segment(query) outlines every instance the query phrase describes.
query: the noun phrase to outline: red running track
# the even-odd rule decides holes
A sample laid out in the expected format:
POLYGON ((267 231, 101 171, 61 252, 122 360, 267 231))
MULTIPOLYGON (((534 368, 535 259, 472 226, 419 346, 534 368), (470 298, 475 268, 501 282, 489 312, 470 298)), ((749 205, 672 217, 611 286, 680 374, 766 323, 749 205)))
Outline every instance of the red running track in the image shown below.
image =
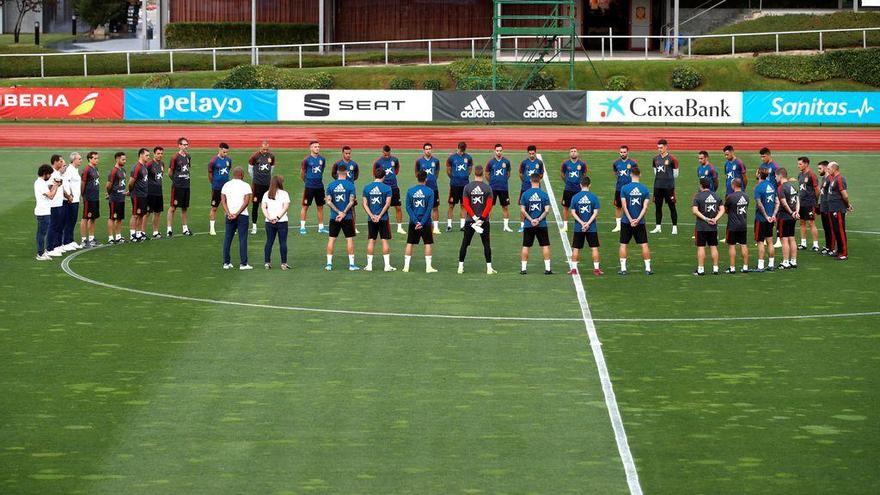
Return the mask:
POLYGON ((880 152, 880 129, 756 128, 713 128, 571 127, 527 126, 509 127, 476 126, 428 127, 361 127, 332 125, 298 126, 243 125, 239 126, 173 125, 0 124, 0 147, 105 148, 109 147, 134 148, 159 144, 173 148, 178 137, 186 135, 192 147, 204 148, 215 147, 219 141, 225 141, 233 147, 256 148, 262 139, 269 139, 273 148, 305 148, 310 140, 318 139, 324 147, 336 148, 346 144, 361 148, 375 148, 387 143, 401 149, 417 149, 429 140, 436 148, 453 149, 459 141, 466 141, 471 148, 488 149, 499 142, 512 149, 521 149, 532 143, 543 149, 563 150, 573 145, 586 150, 613 150, 625 143, 635 150, 655 149, 658 138, 667 138, 673 148, 683 150, 718 150, 729 143, 741 150, 755 151, 764 146, 781 151, 835 151, 880 152))

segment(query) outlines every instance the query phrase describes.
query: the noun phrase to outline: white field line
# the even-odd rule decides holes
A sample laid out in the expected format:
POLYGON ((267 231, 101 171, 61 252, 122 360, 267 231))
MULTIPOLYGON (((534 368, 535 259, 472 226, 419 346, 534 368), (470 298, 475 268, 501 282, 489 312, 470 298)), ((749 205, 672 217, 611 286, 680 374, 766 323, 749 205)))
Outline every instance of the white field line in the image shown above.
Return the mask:
MULTIPOLYGON (((590 346, 597 366, 602 389, 612 425, 619 454, 623 464, 629 489, 631 495, 642 495, 642 490, 635 464, 628 442, 625 430, 601 346, 587 300, 585 291, 579 275, 571 275, 574 284, 582 314, 582 319, 590 342, 590 346)), ((572 251, 566 234, 562 229, 563 223, 552 187, 545 166, 544 182, 550 201, 565 252, 567 260, 571 261, 572 251)))

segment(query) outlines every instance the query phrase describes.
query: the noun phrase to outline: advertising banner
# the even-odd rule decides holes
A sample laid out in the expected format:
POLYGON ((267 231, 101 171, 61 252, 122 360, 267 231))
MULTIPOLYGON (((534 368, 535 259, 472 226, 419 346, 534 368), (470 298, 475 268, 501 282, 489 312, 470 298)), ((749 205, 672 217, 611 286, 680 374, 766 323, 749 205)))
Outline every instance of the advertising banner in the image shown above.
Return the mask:
POLYGON ((460 121, 483 122, 497 121, 508 122, 584 122, 586 115, 586 92, 582 91, 435 91, 433 96, 434 114, 435 121, 460 121))
POLYGON ((428 122, 433 120, 431 91, 419 90, 279 90, 278 95, 278 121, 328 121, 351 122, 428 122))
POLYGON ((716 123, 737 124, 742 123, 742 92, 674 92, 652 91, 589 91, 587 98, 587 121, 599 123, 604 122, 643 122, 700 124, 705 123, 716 123))
POLYGON ((56 119, 60 120, 81 119, 121 119, 123 115, 123 107, 124 93, 122 89, 69 88, 0 88, 0 119, 56 119))
POLYGON ((226 121, 275 121, 277 117, 277 90, 225 90, 203 89, 125 89, 125 120, 226 121))
POLYGON ((880 124, 880 92, 816 92, 798 91, 796 92, 745 92, 743 97, 744 101, 744 122, 755 124, 880 124))

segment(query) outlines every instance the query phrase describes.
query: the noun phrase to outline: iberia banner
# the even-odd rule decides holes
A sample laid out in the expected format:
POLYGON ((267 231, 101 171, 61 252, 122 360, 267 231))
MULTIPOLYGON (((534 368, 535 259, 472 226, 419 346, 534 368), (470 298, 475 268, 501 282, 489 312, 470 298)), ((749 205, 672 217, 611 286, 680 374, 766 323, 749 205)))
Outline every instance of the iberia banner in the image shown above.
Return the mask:
POLYGON ((0 119, 6 120, 21 119, 50 119, 57 120, 80 119, 122 119, 124 115, 124 91, 120 89, 76 88, 0 88, 0 119))

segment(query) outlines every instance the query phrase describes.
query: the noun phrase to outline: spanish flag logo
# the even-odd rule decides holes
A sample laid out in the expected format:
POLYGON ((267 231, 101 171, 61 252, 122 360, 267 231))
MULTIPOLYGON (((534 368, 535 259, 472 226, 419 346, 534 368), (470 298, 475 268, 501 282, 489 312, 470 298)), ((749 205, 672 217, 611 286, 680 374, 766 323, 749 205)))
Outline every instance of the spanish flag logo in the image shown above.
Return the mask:
POLYGON ((94 108, 98 98, 99 94, 98 92, 93 92, 88 94, 83 98, 82 102, 78 105, 70 112, 69 116, 78 116, 85 115, 91 112, 94 108))

